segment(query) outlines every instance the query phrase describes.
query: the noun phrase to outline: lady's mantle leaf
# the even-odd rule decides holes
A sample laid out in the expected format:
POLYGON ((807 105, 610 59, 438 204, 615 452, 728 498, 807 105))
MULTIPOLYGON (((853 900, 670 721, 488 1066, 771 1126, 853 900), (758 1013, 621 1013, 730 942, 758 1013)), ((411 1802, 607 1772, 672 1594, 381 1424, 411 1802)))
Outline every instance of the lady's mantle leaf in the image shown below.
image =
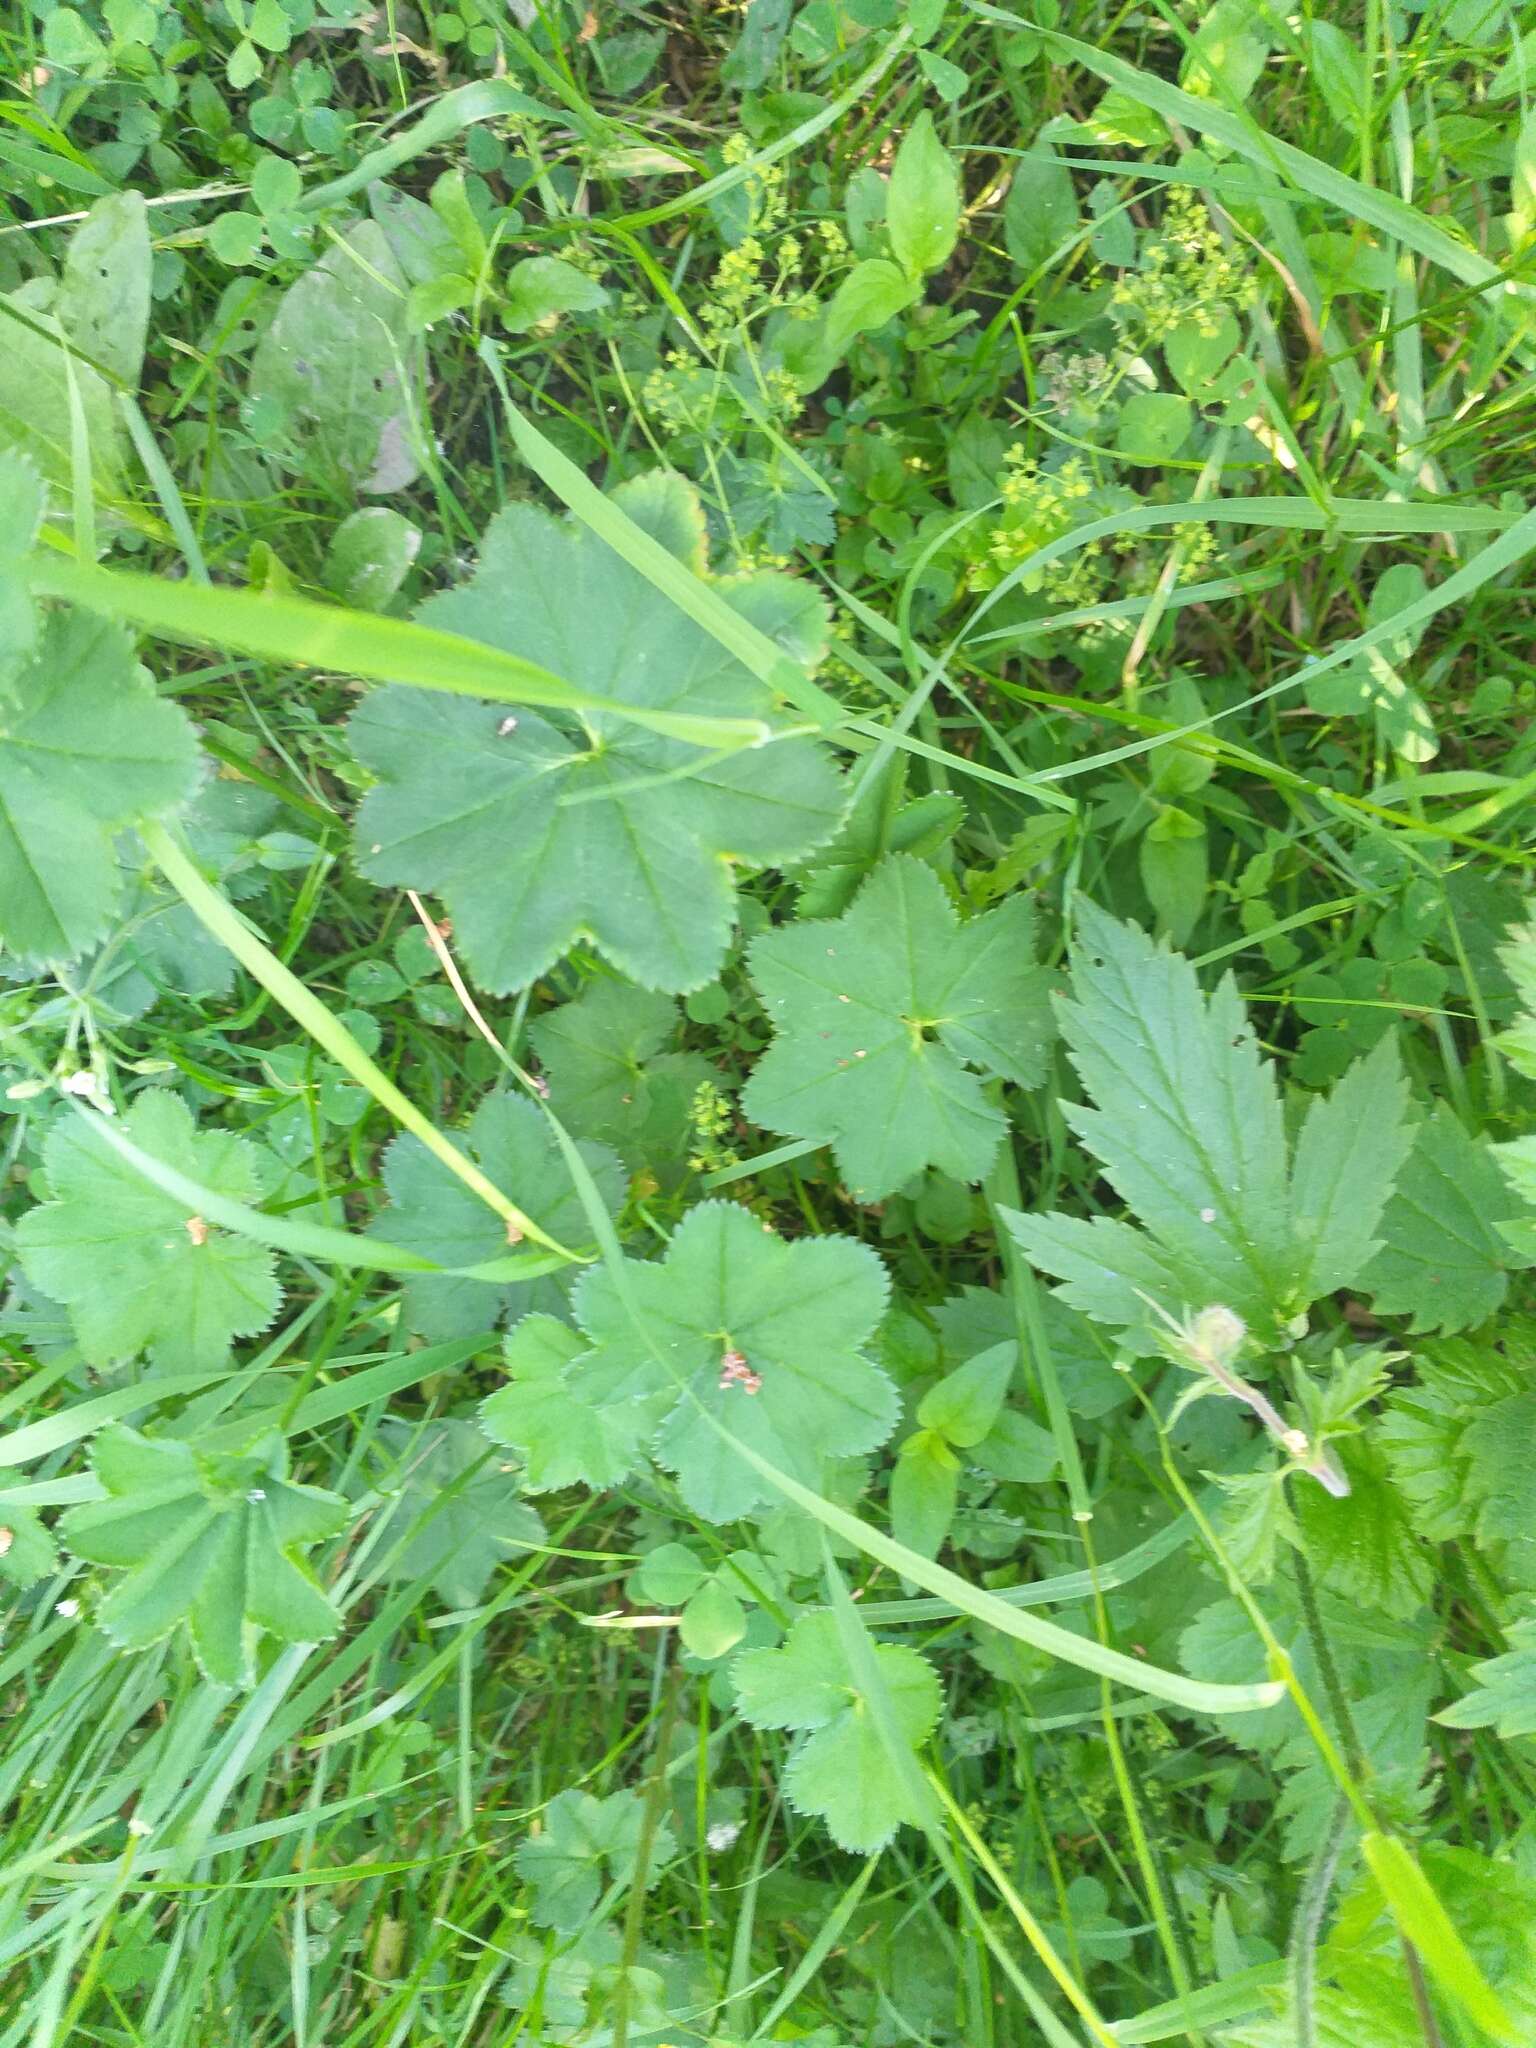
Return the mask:
MULTIPOLYGON (((389 1241, 450 1266, 473 1265, 506 1256, 510 1249, 504 1222, 411 1135, 396 1138, 385 1155, 384 1177, 391 1204, 379 1217, 378 1230, 389 1241)), ((506 1189, 527 1216, 560 1242, 575 1247, 590 1240, 585 1213, 543 1114, 532 1102, 498 1092, 480 1103, 464 1134, 463 1149, 497 1186, 506 1189)), ((562 1295, 555 1280, 502 1286, 471 1279, 422 1276, 406 1285, 406 1311, 409 1328, 435 1342, 473 1335, 494 1326, 511 1303, 530 1308, 559 1305, 562 1295)), ((626 1182, 618 1160, 606 1146, 586 1143, 578 1147, 611 1214, 621 1207, 626 1182)))
MULTIPOLYGON (((686 992, 713 977, 735 920, 732 863, 756 867, 796 860, 832 836, 842 803, 840 779, 823 747, 798 738, 715 758, 604 713, 577 722, 393 687, 372 693, 350 725, 355 752, 382 784, 363 801, 356 827, 363 871, 375 880, 435 891, 447 902, 466 963, 481 986, 498 993, 528 985, 576 943, 589 940, 641 986, 686 992)), ((773 707, 768 690, 585 526, 516 504, 492 522, 472 581, 424 605, 421 619, 539 663, 580 687, 641 707, 763 718, 773 707)), ((647 478, 616 493, 628 512, 680 555, 697 544, 697 501, 680 478, 647 478)), ((788 627, 804 636, 806 619, 785 609, 800 593, 787 578, 763 576, 726 587, 730 603, 772 633, 788 627)))
POLYGON ((1170 1316, 1223 1303, 1271 1342, 1312 1301, 1358 1280, 1378 1248, 1377 1227, 1412 1134, 1406 1119, 1407 1095, 1392 1039, 1384 1039, 1307 1111, 1289 1164, 1275 1072, 1263 1059, 1230 976, 1207 999, 1188 961, 1085 902, 1080 905, 1071 999, 1058 1003, 1064 1037, 1093 1107, 1061 1103, 1068 1121, 1142 1225, 1060 1216, 1009 1216, 1009 1227, 1030 1260, 1061 1280, 1064 1300, 1097 1320, 1144 1331, 1152 1320, 1148 1298, 1170 1316))
MULTIPOLYGON (((643 1827, 643 1805, 637 1794, 624 1789, 605 1798, 569 1789, 553 1799, 545 1811, 541 1831, 524 1842, 513 1855, 517 1874, 534 1887, 535 1901, 529 1916, 537 1923, 569 1934, 581 1928, 597 1903, 605 1880, 627 1886, 634 1878, 643 1827)), ((653 1830, 647 1867, 646 1889, 653 1887, 676 1848, 671 1832, 664 1823, 653 1830)))
MULTIPOLYGON (((782 1648, 745 1651, 732 1664, 731 1675, 742 1717, 756 1728, 803 1731, 782 1780, 785 1796, 797 1811, 822 1816, 842 1848, 866 1854, 882 1849, 909 1815, 875 1720, 847 1665, 833 1613, 817 1609, 798 1618, 782 1648)), ((871 1650, 886 1688, 886 1706, 896 1733, 916 1750, 938 1721, 942 1698, 936 1673, 924 1657, 908 1648, 880 1645, 871 1650)))
POLYGON ((373 1554, 391 1580, 429 1581, 438 1596, 449 1608, 467 1608, 480 1598, 494 1570, 506 1557, 543 1541, 544 1529, 538 1514, 519 1497, 516 1477, 470 1421, 448 1418, 422 1426, 387 1418, 380 1430, 381 1448, 397 1463, 381 1483, 386 1490, 398 1489, 394 1503, 375 1532, 373 1554))
MULTIPOLYGON (((24 1214, 15 1233, 24 1269, 33 1285, 68 1308, 82 1354, 93 1366, 108 1367, 147 1350, 155 1366, 170 1373, 218 1368, 229 1356, 232 1338, 257 1333, 271 1321, 281 1301, 270 1251, 208 1224, 144 1179, 79 1116, 71 1113, 57 1121, 45 1145, 44 1164, 52 1199, 24 1214)), ((123 1121, 127 1134, 142 1150, 221 1194, 248 1205, 258 1195, 253 1153, 246 1143, 226 1130, 197 1131, 187 1106, 166 1090, 141 1093, 123 1121)))
POLYGON ((191 1442, 153 1440, 125 1426, 103 1431, 94 1442, 91 1464, 108 1497, 69 1510, 59 1525, 71 1552, 87 1562, 127 1570, 96 1611, 97 1622, 114 1642, 127 1649, 144 1648, 186 1622, 199 1663, 211 1678, 230 1686, 250 1683, 255 1640, 263 1631, 285 1642, 316 1642, 334 1635, 339 1624, 335 1608, 302 1561, 301 1552, 343 1528, 351 1511, 337 1495, 289 1481, 285 1442, 272 1431, 234 1455, 203 1455, 191 1442))
POLYGON ((553 1374, 541 1349, 538 1373, 514 1365, 519 1381, 486 1404, 486 1426, 528 1457, 530 1486, 557 1485, 556 1470, 602 1485, 620 1478, 647 1437, 694 1512, 719 1523, 742 1516, 771 1494, 768 1484, 713 1426, 716 1422, 762 1457, 811 1484, 818 1482, 822 1459, 865 1454, 886 1440, 897 1418, 898 1398, 887 1376, 863 1354, 884 1309, 888 1284, 877 1256, 852 1240, 831 1236, 785 1243, 735 1205, 705 1202, 687 1214, 660 1263, 626 1263, 621 1286, 605 1266, 589 1269, 573 1302, 588 1346, 553 1374), (584 1449, 562 1456, 562 1432, 576 1431, 584 1449))
POLYGON ((570 1131, 611 1144, 636 1170, 677 1158, 689 1141, 689 1108, 697 1088, 718 1078, 712 1063, 701 1054, 674 1050, 679 1030, 678 1005, 667 996, 615 980, 594 981, 579 997, 537 1018, 528 1031, 549 1080, 551 1107, 570 1131))
POLYGON ((1509 1271, 1531 1262, 1515 1251, 1498 1227, 1498 1219, 1518 1207, 1486 1143, 1469 1137, 1451 1110, 1442 1104, 1421 1128, 1381 1222, 1384 1243, 1361 1280, 1379 1314, 1412 1316, 1411 1331, 1450 1333, 1477 1326, 1494 1313, 1506 1297, 1509 1271))
POLYGON ((525 1461, 521 1484, 527 1492, 545 1492, 579 1484, 601 1489, 618 1483, 632 1469, 650 1424, 645 1410, 637 1402, 598 1406, 579 1398, 567 1383, 566 1368, 586 1350, 582 1335, 549 1315, 524 1316, 507 1338, 504 1352, 510 1383, 487 1398, 481 1409, 481 1426, 494 1441, 517 1449, 525 1461))
POLYGON ((156 697, 121 630, 88 614, 55 612, 47 618, 36 657, 12 676, 0 698, 0 941, 23 962, 72 959, 101 938, 111 918, 121 888, 112 835, 137 819, 162 815, 191 797, 198 773, 198 750, 191 725, 180 708, 156 697))
POLYGON ((742 1103, 752 1120, 786 1135, 831 1141, 843 1175, 859 1199, 877 1201, 928 1165, 973 1182, 987 1172, 1006 1126, 1002 1112, 987 1100, 973 1067, 1031 1087, 1042 1079, 1051 1031, 1046 971, 1033 964, 1033 919, 1021 896, 962 925, 934 871, 911 856, 892 856, 880 864, 841 919, 799 924, 763 935, 750 948, 750 970, 779 1034, 749 1080, 742 1103))
POLYGON ((25 1587, 57 1568, 58 1556, 56 1544, 40 1518, 29 1508, 19 1505, 0 1506, 0 1581, 8 1581, 14 1586, 25 1587))

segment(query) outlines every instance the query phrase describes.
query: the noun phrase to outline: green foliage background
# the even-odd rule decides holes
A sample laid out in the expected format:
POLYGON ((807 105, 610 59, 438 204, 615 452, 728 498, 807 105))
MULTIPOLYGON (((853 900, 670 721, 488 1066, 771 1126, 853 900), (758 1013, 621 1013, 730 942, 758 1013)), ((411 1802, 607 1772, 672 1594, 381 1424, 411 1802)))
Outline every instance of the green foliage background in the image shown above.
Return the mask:
POLYGON ((1531 917, 1530 410, 1536 362, 1536 13, 1469 0, 1280 11, 1251 0, 1113 11, 1065 0, 752 0, 744 9, 329 0, 25 0, 0 22, 0 1699, 0 2048, 71 2042, 1006 2048, 1189 2040, 1219 2048, 1484 2048, 1536 2026, 1536 926, 1531 917))

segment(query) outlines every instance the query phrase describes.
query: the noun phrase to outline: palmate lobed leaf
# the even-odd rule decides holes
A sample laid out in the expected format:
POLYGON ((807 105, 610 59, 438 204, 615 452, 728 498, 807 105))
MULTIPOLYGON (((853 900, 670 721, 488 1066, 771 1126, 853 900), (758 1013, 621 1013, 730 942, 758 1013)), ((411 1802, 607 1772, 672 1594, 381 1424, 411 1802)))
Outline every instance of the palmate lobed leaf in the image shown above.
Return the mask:
MULTIPOLYGON (((384 1179, 390 1200, 378 1219, 377 1232, 389 1241, 453 1267, 492 1261, 510 1250, 505 1223, 413 1136, 405 1133, 391 1142, 384 1157, 384 1179)), ((463 1134, 462 1148, 495 1185, 507 1191, 526 1216, 562 1243, 578 1246, 591 1238, 585 1212, 545 1116, 532 1101, 497 1091, 480 1103, 463 1134)), ((405 1315, 408 1328, 436 1342, 491 1329, 512 1306, 522 1312, 555 1306, 563 1299, 562 1283, 554 1279, 502 1286, 471 1278, 413 1278, 406 1287, 405 1315)), ((577 1148, 610 1215, 618 1214, 626 1184, 619 1160, 607 1146, 586 1141, 577 1148)))
MULTIPOLYGON (((604 1881, 629 1884, 635 1876, 644 1823, 643 1801, 632 1791, 622 1789, 604 1798, 574 1789, 559 1793, 544 1811, 541 1828, 514 1852, 513 1861, 518 1874, 533 1887, 536 1899, 529 1916, 538 1923, 568 1934, 579 1930, 597 1903, 604 1881)), ((664 1822, 652 1830, 645 1888, 652 1888, 675 1851, 673 1835, 664 1822)))
POLYGON ((887 1440, 900 1407, 890 1379, 865 1354, 888 1298, 886 1275, 876 1255, 853 1240, 831 1236, 785 1243, 739 1206, 709 1201, 689 1211, 660 1262, 625 1262, 621 1279, 600 1265, 584 1275, 572 1303, 585 1346, 556 1364, 562 1344, 548 1331, 523 1355, 524 1326, 512 1335, 515 1385, 490 1399, 483 1413, 487 1428, 526 1456, 531 1489, 582 1479, 592 1486, 616 1482, 647 1443, 695 1512, 717 1523, 734 1519, 772 1496, 766 1481, 720 1436, 717 1423, 771 1463, 815 1484, 825 1459, 861 1455, 887 1440))
MULTIPOLYGON (((891 1765, 878 1724, 851 1671, 833 1612, 817 1609, 798 1617, 782 1647, 744 1651, 731 1665, 731 1677, 742 1717, 754 1727, 801 1732, 783 1778, 785 1795, 798 1811, 823 1817, 842 1848, 869 1855, 887 1844, 903 1821, 913 1818, 891 1765)), ((902 1646, 874 1645, 870 1651, 885 1688, 885 1707, 894 1737, 916 1749, 933 1732, 943 1701, 937 1676, 923 1655, 902 1646)))
POLYGON ((711 1061, 702 1054, 674 1049, 679 1031, 678 1005, 668 996, 613 979, 594 981, 579 996, 536 1019, 528 1032, 548 1079, 550 1107, 571 1132, 612 1145, 632 1168, 642 1170, 678 1158, 689 1144, 689 1112, 696 1090, 718 1077, 711 1061))
POLYGON ((748 966, 778 1034, 743 1091, 743 1107, 753 1120, 784 1135, 829 1140, 852 1193, 866 1202, 883 1198, 928 1165, 971 1182, 986 1175, 1007 1127, 1002 1111, 987 1099, 975 1068, 1030 1087, 1043 1079, 1051 1029, 1046 971, 1033 963, 1033 914, 1022 896, 962 924, 936 873, 915 857, 897 854, 881 862, 840 919, 801 923, 760 936, 751 946, 748 966))
POLYGON ((119 899, 122 882, 112 836, 137 819, 162 816, 189 800, 197 783, 199 755, 192 727, 179 707, 156 697, 122 630, 87 613, 54 611, 45 619, 35 656, 0 687, 0 942, 23 963, 73 959, 103 937, 119 899))
POLYGON ((75 1557, 127 1572, 102 1601, 95 1618, 107 1635, 126 1650, 146 1647, 186 1624, 197 1659, 210 1678, 231 1686, 251 1683, 255 1643, 263 1632, 290 1643, 324 1641, 340 1626, 336 1610, 304 1562, 302 1553, 346 1526, 351 1510, 338 1495, 289 1480, 286 1443, 275 1431, 263 1432, 240 1453, 208 1457, 189 1442, 153 1439, 123 1425, 102 1431, 92 1446, 92 1466, 108 1497, 70 1509, 60 1520, 60 1532, 75 1557))
POLYGON ((1008 1213, 1008 1227, 1030 1260, 1060 1280, 1063 1299, 1090 1317, 1150 1336, 1159 1310, 1172 1318, 1219 1302, 1234 1311, 1266 1342, 1277 1342, 1312 1301, 1360 1279, 1379 1246, 1378 1225, 1412 1137, 1406 1086, 1392 1039, 1386 1038, 1345 1074, 1331 1096, 1311 1103, 1292 1151, 1287 1147, 1275 1070, 1264 1060, 1230 976, 1207 998, 1189 961, 1084 901, 1073 952, 1073 997, 1058 1001, 1063 1036, 1093 1106, 1061 1103, 1064 1115, 1140 1223, 1008 1213))
MULTIPOLYGON (((228 1358, 234 1337, 253 1335, 269 1325, 282 1299, 270 1251, 208 1224, 145 1179, 98 1135, 83 1115, 71 1112, 57 1120, 44 1146, 44 1165, 52 1198, 27 1211, 16 1228, 23 1269, 35 1287, 67 1307, 82 1353, 89 1364, 106 1368, 146 1351, 157 1369, 173 1373, 216 1368, 228 1358)), ((247 1205, 258 1195, 253 1148, 226 1129, 199 1131, 183 1101, 165 1089, 146 1089, 123 1118, 124 1131, 143 1151, 220 1194, 247 1205)))
MULTIPOLYGON (((735 921, 734 864, 759 868, 799 859, 835 832, 844 799, 840 777, 824 747, 797 737, 715 758, 601 712, 569 725, 533 712, 388 688, 370 695, 349 726, 354 751, 381 784, 365 798, 356 824, 361 868, 371 879, 434 891, 447 903, 466 965, 479 984, 496 994, 527 986, 575 944, 590 942, 642 988, 687 992, 717 972, 735 921)), ((636 707, 762 718, 774 708, 768 690, 585 526, 516 504, 492 521, 472 580, 422 607, 422 621, 535 661, 581 687, 636 707)), ((826 624, 817 599, 783 576, 763 575, 722 586, 731 605, 805 658, 819 655, 826 624)), ((697 497, 679 477, 645 477, 614 494, 631 516, 685 561, 698 558, 702 536, 697 497)))

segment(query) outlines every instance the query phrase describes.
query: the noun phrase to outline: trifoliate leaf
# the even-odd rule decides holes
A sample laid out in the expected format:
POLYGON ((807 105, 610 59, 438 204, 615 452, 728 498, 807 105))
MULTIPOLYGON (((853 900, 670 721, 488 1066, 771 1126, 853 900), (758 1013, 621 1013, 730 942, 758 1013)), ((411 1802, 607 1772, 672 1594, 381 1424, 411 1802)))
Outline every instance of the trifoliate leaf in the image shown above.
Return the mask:
MULTIPOLYGON (((44 1145, 44 1166, 52 1198, 25 1213, 16 1230, 23 1267, 33 1284, 68 1308, 82 1354, 92 1366, 109 1367, 147 1351, 154 1366, 169 1373, 216 1369, 228 1359, 233 1338, 253 1335, 270 1323, 282 1299, 270 1252, 210 1224, 142 1177, 82 1115, 61 1116, 44 1145)), ((181 1099, 158 1088, 140 1094, 122 1122, 127 1135, 142 1151, 219 1194, 248 1205, 259 1196, 254 1149, 227 1129, 199 1131, 181 1099)))
POLYGON ((121 883, 112 835, 138 819, 161 816, 191 796, 197 778, 198 752, 192 727, 179 707, 156 697, 120 628, 84 613, 54 612, 46 619, 36 657, 12 676, 0 702, 0 941, 24 962, 71 959, 102 937, 118 901, 121 883))
MULTIPOLYGON (((848 1667, 834 1614, 818 1609, 798 1618, 782 1648, 745 1651, 732 1664, 731 1675, 742 1717, 756 1728, 800 1731, 801 1735, 782 1778, 783 1793, 797 1811, 823 1817, 842 1848, 868 1855, 886 1846, 902 1822, 911 1818, 873 1716, 848 1667)), ((871 1652, 886 1688, 886 1702, 896 1734, 915 1749, 925 1741, 937 1722, 942 1701, 937 1676, 924 1656, 904 1647, 875 1645, 871 1652)))
POLYGON ((840 1170, 860 1200, 878 1201, 928 1165, 970 1182, 985 1176, 1007 1126, 972 1068, 1032 1087, 1042 1079, 1050 1032, 1046 971, 1033 964, 1033 919, 1022 896, 962 924, 933 870, 908 855, 882 861, 841 919, 802 923, 763 935, 750 947, 749 969, 779 1034, 746 1085, 742 1106, 753 1120, 784 1135, 831 1141, 840 1170))
MULTIPOLYGON (((544 1812, 542 1827, 514 1852, 513 1862, 519 1876, 532 1886, 536 1896, 529 1915, 536 1923, 574 1934, 589 1917, 606 1883, 631 1884, 634 1878, 644 1826, 644 1806, 637 1794, 624 1789, 603 1799, 570 1789, 555 1797, 544 1812)), ((676 1845, 664 1822, 652 1830, 645 1887, 653 1888, 676 1845)))
MULTIPOLYGON (((385 1154, 383 1173, 391 1203, 378 1218, 379 1235, 447 1266, 477 1265, 509 1254, 506 1223, 412 1135, 396 1137, 385 1154)), ((537 1106, 523 1098, 495 1092, 479 1105, 460 1140, 462 1151, 537 1224, 573 1251, 591 1239, 585 1212, 547 1120, 537 1106)), ((557 1308, 563 1295, 556 1279, 503 1286, 473 1279, 420 1276, 406 1284, 405 1311, 410 1329, 437 1343, 491 1329, 509 1309, 557 1308)), ((578 1148, 611 1215, 622 1205, 625 1183, 620 1163, 607 1147, 584 1142, 578 1148)))
MULTIPOLYGON (((758 867, 799 859, 835 831, 843 793, 827 751, 809 739, 792 739, 715 758, 609 713, 590 713, 580 725, 534 712, 391 687, 373 692, 349 727, 356 755, 381 781, 362 803, 357 828, 361 867, 372 879, 438 892, 449 908, 464 961, 482 987, 497 993, 527 986, 576 943, 590 942, 641 986, 682 992, 700 986, 717 972, 735 919, 734 865, 758 867)), ((535 661, 582 688, 637 706, 714 715, 763 717, 773 708, 767 689, 585 526, 514 504, 491 524, 473 580, 423 606, 422 621, 535 661)), ((614 494, 630 516, 685 559, 698 547, 698 500, 680 478, 644 478, 614 494)), ((803 594, 790 579, 766 575, 721 587, 729 604, 771 633, 802 626, 803 594)))
POLYGON ((689 1108, 698 1089, 717 1078, 712 1063, 702 1055, 675 1050, 680 1023, 677 1003, 665 995, 614 980, 593 981, 577 998, 536 1019, 528 1032, 550 1085, 550 1107, 571 1132, 608 1143, 635 1169, 678 1158, 689 1144, 689 1108))
POLYGON ((1290 1170, 1274 1069, 1264 1062, 1230 976, 1207 999, 1189 962, 1083 902, 1073 957, 1074 997, 1058 1003, 1066 1045, 1094 1106, 1061 1104, 1066 1118, 1143 1227, 1108 1219, 1009 1215, 1009 1227, 1030 1260, 1062 1281, 1061 1297, 1092 1318, 1145 1333, 1153 1319, 1147 1297, 1168 1316, 1223 1304, 1272 1343, 1312 1300, 1357 1280, 1377 1247, 1377 1224, 1411 1135, 1406 1119, 1406 1089, 1390 1039, 1350 1069, 1328 1100, 1314 1102, 1303 1124, 1290 1170))
POLYGON ((568 1383, 576 1397, 598 1409, 638 1410, 655 1430, 654 1455, 674 1473, 687 1505, 713 1522, 736 1519, 773 1494, 770 1485, 717 1433, 716 1422, 769 1462, 810 1484, 819 1482, 823 1459, 861 1455, 887 1440, 899 1407, 891 1381, 865 1354, 885 1306, 888 1284, 877 1256, 852 1240, 831 1236, 785 1242, 741 1208, 713 1201, 694 1208, 675 1232, 664 1261, 625 1266, 622 1289, 606 1267, 592 1268, 577 1288, 574 1309, 593 1347, 569 1369, 568 1383))
POLYGON ((113 1641, 128 1650, 158 1642, 186 1622, 198 1661, 209 1677, 229 1686, 250 1683, 255 1642, 264 1631, 286 1642, 318 1642, 337 1632, 337 1613, 300 1554, 345 1526, 351 1511, 338 1495, 289 1481, 286 1444, 276 1432, 263 1434, 238 1454, 205 1455, 191 1442, 151 1439, 125 1426, 102 1431, 92 1446, 92 1467, 108 1498, 71 1509, 61 1518, 60 1530, 73 1554, 87 1562, 127 1570, 95 1611, 98 1623, 113 1641))
POLYGON ((1485 1660, 1473 1666, 1470 1673, 1475 1689, 1433 1717, 1442 1724, 1459 1730, 1493 1726, 1504 1740, 1536 1734, 1536 1621, 1527 1620, 1513 1624, 1507 1631, 1509 1650, 1496 1658, 1485 1660))
POLYGON ((1380 1314, 1410 1316, 1412 1332, 1464 1330, 1485 1321, 1504 1302, 1510 1269, 1525 1263, 1496 1228, 1499 1217, 1517 1208, 1487 1144, 1468 1135, 1452 1111, 1442 1103, 1420 1131, 1381 1222, 1382 1246, 1360 1281, 1380 1314))
POLYGON ((465 1608, 478 1601, 498 1564, 543 1541, 544 1527, 537 1513, 519 1496, 517 1477, 472 1422, 451 1418, 419 1427, 397 1420, 386 1420, 380 1430, 380 1445, 394 1465, 379 1481, 382 1490, 397 1494, 394 1504, 373 1531, 373 1557, 380 1560, 390 1579, 430 1582, 438 1597, 450 1608, 465 1608))
POLYGON ((30 1509, 21 1505, 0 1505, 0 1579, 23 1589, 57 1568, 58 1554, 54 1540, 38 1516, 30 1509))

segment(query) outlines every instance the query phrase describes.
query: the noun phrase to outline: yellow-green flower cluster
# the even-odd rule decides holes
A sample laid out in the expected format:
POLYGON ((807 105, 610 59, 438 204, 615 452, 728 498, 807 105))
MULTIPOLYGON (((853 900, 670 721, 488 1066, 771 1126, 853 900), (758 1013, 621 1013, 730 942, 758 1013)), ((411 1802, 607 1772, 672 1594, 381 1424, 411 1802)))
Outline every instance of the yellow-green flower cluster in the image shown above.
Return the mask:
MULTIPOLYGON (((1008 451, 998 489, 1007 510, 989 535, 985 558, 973 566, 970 579, 973 588, 991 588, 1046 544, 1085 522, 1095 485, 1083 459, 1073 455, 1049 472, 1017 445, 1008 451)), ((1102 590, 1102 546, 1095 541, 1026 574, 1021 580, 1023 590, 1041 591, 1060 604, 1077 605, 1094 602, 1102 590)))
POLYGON ((1224 245, 1204 205, 1192 192, 1171 191, 1158 232, 1143 252, 1141 269, 1124 273, 1111 292, 1111 303, 1127 330, 1143 345, 1156 344, 1178 327, 1192 322, 1203 335, 1214 336, 1227 314, 1251 302, 1256 292, 1253 276, 1224 245))

